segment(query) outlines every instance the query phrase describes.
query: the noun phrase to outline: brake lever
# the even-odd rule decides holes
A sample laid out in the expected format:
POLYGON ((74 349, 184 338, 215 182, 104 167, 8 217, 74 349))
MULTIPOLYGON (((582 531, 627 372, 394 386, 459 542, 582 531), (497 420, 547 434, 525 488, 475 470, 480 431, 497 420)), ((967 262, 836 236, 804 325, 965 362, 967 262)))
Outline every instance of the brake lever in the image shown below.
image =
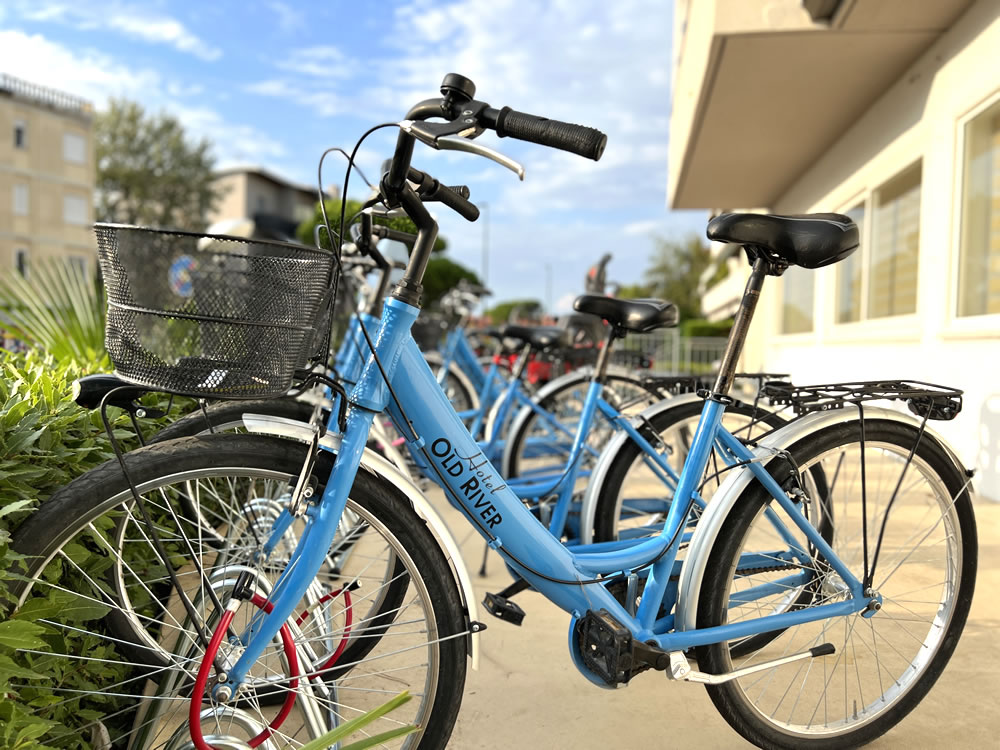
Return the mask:
POLYGON ((373 206, 363 210, 372 216, 383 218, 405 218, 408 216, 403 209, 399 207, 391 209, 377 206, 373 206))
POLYGON ((461 151, 485 157, 513 171, 523 182, 526 171, 522 165, 501 153, 483 145, 459 136, 442 136, 437 138, 434 145, 441 150, 461 151))

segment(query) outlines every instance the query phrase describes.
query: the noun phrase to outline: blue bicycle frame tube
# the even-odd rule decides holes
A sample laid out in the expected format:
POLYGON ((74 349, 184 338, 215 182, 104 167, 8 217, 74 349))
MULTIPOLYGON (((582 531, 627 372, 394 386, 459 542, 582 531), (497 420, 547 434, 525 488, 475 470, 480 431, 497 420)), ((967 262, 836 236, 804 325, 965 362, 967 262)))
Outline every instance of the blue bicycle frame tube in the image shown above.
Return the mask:
MULTIPOLYGON (((630 545, 598 552, 574 552, 559 542, 535 517, 501 477, 455 413, 409 332, 418 310, 393 298, 385 303, 376 348, 400 402, 391 401, 379 369, 371 357, 352 395, 347 429, 321 500, 308 510, 310 521, 287 567, 272 590, 273 612, 255 619, 243 640, 247 648, 230 674, 231 687, 240 682, 288 618, 325 560, 349 494, 375 413, 386 407, 405 437, 460 510, 513 570, 550 600, 579 619, 589 610, 606 610, 642 642, 652 639, 663 648, 672 650, 732 639, 796 624, 859 611, 867 605, 857 580, 759 462, 747 464, 810 541, 850 587, 853 599, 703 630, 664 633, 655 631, 672 623, 671 617, 656 619, 676 570, 676 559, 689 509, 716 438, 739 462, 753 459, 747 448, 720 427, 725 404, 707 399, 661 533, 630 545), (596 576, 611 576, 640 567, 649 570, 637 616, 632 617, 596 576)), ((596 396, 591 391, 590 410, 596 408, 596 396)))
MULTIPOLYGON (((388 387, 374 358, 369 358, 359 381, 351 394, 346 430, 343 436, 337 457, 320 501, 309 509, 310 520, 285 569, 273 587, 269 600, 273 606, 273 611, 253 621, 243 639, 246 649, 231 671, 228 684, 234 690, 280 630, 281 625, 287 620, 322 566, 333 540, 367 442, 368 433, 375 415, 384 409, 388 400, 388 387)), ((407 340, 423 361, 409 332, 419 310, 392 298, 384 303, 382 323, 375 346, 379 360, 390 380, 399 360, 403 339, 407 340)), ((447 402, 446 397, 435 384, 435 391, 447 402)), ((426 375, 431 373, 425 364, 426 375)))

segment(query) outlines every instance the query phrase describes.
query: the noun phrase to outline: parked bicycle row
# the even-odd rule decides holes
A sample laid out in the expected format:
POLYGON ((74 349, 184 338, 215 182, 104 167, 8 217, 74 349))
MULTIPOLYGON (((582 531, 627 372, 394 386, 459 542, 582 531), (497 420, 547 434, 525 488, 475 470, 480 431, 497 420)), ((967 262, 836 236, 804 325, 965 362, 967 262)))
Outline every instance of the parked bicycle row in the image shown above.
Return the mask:
MULTIPOLYGON (((723 214, 708 224, 709 238, 743 246, 752 271, 726 350, 715 376, 641 374, 612 365, 622 339, 677 324, 671 302, 581 295, 574 309, 603 321, 595 361, 533 390, 525 381, 528 362, 566 345, 565 329, 511 325, 486 333, 494 355, 480 362, 462 325, 453 327, 440 352, 421 352, 410 332, 420 313, 421 282, 439 226, 424 204, 436 200, 470 221, 479 216, 466 187, 448 187, 413 166, 420 146, 489 158, 523 176, 523 166, 475 140, 487 130, 598 160, 607 142, 601 132, 479 102, 471 80, 449 73, 438 97, 415 104, 398 124, 397 146, 375 192, 332 252, 302 246, 111 225, 96 228, 109 304, 107 342, 117 373, 82 380, 78 402, 87 408, 138 411, 144 392, 197 396, 202 404, 136 449, 119 457, 67 485, 21 526, 12 544, 24 557, 24 576, 11 587, 21 613, 42 597, 61 599, 69 616, 45 616, 46 645, 19 655, 18 690, 45 679, 45 654, 115 663, 116 682, 63 698, 99 715, 112 748, 304 747, 407 687, 414 699, 370 726, 379 746, 445 748, 459 711, 468 661, 475 668, 484 624, 458 544, 422 490, 433 482, 507 565, 512 583, 483 602, 486 612, 516 625, 526 616, 514 597, 535 590, 567 612, 569 657, 586 681, 604 688, 655 677, 701 683, 732 728, 760 747, 855 747, 886 733, 920 702, 943 670, 962 632, 974 588, 977 547, 968 473, 927 421, 955 417, 962 391, 912 380, 795 386, 783 376, 737 373, 737 363, 764 281, 792 266, 815 268, 840 261, 857 249, 857 227, 845 216, 723 214), (407 242, 410 260, 394 285, 379 240, 407 242), (345 295, 359 302, 330 357, 331 312, 345 295), (417 226, 412 236, 378 225, 376 218, 402 214, 417 226), (100 553, 107 564, 97 575, 78 565, 81 551, 100 553), (507 369, 501 348, 512 343, 517 357, 507 369), (871 405, 876 399, 907 405, 909 411, 871 405), (733 395, 739 379, 749 396, 733 395)), ((458 315, 486 290, 464 287, 451 300, 458 315)))

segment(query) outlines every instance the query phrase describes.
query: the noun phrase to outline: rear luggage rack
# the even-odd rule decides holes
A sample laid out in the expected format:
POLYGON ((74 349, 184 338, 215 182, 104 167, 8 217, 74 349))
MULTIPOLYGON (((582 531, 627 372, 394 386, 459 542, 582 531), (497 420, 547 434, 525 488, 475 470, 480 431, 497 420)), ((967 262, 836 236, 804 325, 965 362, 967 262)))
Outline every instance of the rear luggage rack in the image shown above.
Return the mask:
POLYGON ((797 415, 842 408, 847 404, 859 404, 863 402, 877 400, 905 400, 909 410, 919 417, 940 420, 951 420, 961 412, 963 391, 939 385, 911 380, 887 380, 883 381, 852 382, 824 385, 796 386, 787 382, 772 381, 764 384, 761 391, 772 405, 790 405, 797 415))

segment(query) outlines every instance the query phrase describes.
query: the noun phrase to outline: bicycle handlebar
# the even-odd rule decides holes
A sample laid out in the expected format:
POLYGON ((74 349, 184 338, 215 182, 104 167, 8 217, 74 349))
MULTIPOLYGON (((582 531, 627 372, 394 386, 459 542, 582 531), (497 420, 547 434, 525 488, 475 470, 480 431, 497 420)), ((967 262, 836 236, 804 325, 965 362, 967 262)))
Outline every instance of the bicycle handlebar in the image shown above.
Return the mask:
POLYGON ((487 108, 480 118, 480 122, 493 120, 493 128, 499 137, 509 137, 567 151, 596 161, 601 158, 607 143, 607 136, 599 130, 589 127, 559 121, 515 111, 508 107, 502 107, 493 119, 493 110, 487 108))

